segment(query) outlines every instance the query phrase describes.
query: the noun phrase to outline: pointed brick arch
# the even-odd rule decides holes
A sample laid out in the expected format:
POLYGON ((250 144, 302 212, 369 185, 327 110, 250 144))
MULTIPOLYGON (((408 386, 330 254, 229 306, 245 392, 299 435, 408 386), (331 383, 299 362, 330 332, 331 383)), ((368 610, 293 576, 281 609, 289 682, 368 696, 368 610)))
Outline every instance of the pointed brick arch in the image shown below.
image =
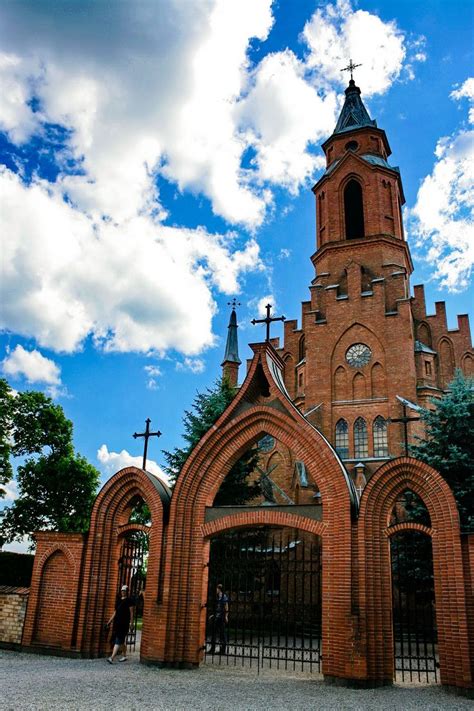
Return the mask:
MULTIPOLYGON (((351 623, 351 593, 350 566, 346 566, 350 555, 352 489, 344 469, 335 452, 323 436, 304 419, 288 398, 279 379, 282 365, 272 348, 263 344, 254 347, 255 355, 246 380, 235 400, 193 451, 180 474, 173 495, 170 516, 170 528, 173 532, 173 544, 167 552, 164 583, 166 611, 163 615, 164 660, 170 663, 186 661, 192 664, 199 661, 203 642, 205 611, 202 607, 205 598, 209 544, 204 535, 206 506, 211 506, 217 491, 225 476, 239 456, 265 433, 271 435, 291 449, 298 460, 304 461, 309 473, 318 484, 323 503, 325 570, 323 575, 323 648, 332 651, 324 657, 324 673, 333 676, 351 675, 351 623), (249 396, 257 400, 253 406, 248 400, 249 396), (268 386, 258 385, 266 378, 268 386), (258 396, 259 389, 267 395, 258 396)), ((264 513, 261 523, 270 522, 272 512, 264 513)))
MULTIPOLYGON (((112 613, 117 575, 117 565, 121 537, 126 530, 141 530, 141 525, 128 525, 128 518, 133 500, 138 495, 147 503, 151 513, 151 526, 147 527, 149 538, 149 548, 147 598, 157 600, 163 540, 163 526, 167 518, 170 496, 168 488, 156 476, 135 467, 128 467, 118 472, 104 485, 97 498, 92 511, 90 531, 85 556, 83 589, 88 592, 82 597, 78 621, 78 645, 83 653, 93 657, 104 653, 106 645, 105 635, 97 634, 103 625, 103 620, 112 613)), ((145 605, 141 654, 146 654, 148 643, 148 634, 151 628, 150 618, 157 614, 153 605, 145 605)))
MULTIPOLYGON (((431 529, 422 526, 424 533, 432 535, 433 558, 441 683, 448 685, 463 687, 473 685, 469 665, 469 647, 467 629, 466 604, 458 511, 452 492, 442 477, 428 465, 411 458, 399 458, 380 467, 367 485, 362 495, 358 531, 358 551, 360 575, 360 608, 366 610, 364 623, 367 642, 368 678, 377 683, 391 683, 393 676, 393 637, 389 537, 401 530, 400 525, 389 528, 390 513, 399 495, 408 488, 416 493, 425 503, 431 518, 431 529)), ((419 524, 406 523, 402 530, 420 530, 419 524)))

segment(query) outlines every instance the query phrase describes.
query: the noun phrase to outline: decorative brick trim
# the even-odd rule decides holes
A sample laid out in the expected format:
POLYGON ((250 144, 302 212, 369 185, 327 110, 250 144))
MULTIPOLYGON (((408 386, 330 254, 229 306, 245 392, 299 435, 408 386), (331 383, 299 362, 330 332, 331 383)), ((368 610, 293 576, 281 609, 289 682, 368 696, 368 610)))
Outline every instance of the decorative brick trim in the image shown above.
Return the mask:
POLYGON ((298 515, 280 512, 270 511, 246 512, 241 512, 211 521, 201 526, 201 534, 203 538, 208 538, 229 529, 262 525, 283 526, 301 530, 323 537, 328 526, 322 522, 309 519, 298 515))

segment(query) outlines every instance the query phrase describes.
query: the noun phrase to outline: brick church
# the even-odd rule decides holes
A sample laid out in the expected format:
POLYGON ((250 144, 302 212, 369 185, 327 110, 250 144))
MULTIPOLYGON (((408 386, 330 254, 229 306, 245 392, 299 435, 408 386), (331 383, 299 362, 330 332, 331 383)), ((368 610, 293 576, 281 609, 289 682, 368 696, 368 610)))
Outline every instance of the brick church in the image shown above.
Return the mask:
MULTIPOLYGON (((310 286, 310 299, 302 303, 301 327, 295 319, 285 321, 283 345, 275 338, 272 343, 284 364, 284 382, 290 397, 304 416, 322 432, 336 449, 360 491, 372 473, 387 460, 405 453, 405 423, 396 421, 410 416, 406 430, 410 443, 414 434, 421 434, 420 425, 416 424, 417 406, 432 407, 432 399, 443 396, 458 367, 468 376, 474 375, 474 361, 468 315, 459 315, 456 330, 448 329, 444 302, 437 302, 435 315, 427 315, 423 285, 415 286, 411 297, 410 281, 413 265, 403 226, 402 207, 405 201, 400 170, 388 162, 391 152, 386 134, 369 115, 361 99, 361 92, 352 78, 345 92, 345 101, 334 132, 322 145, 326 158, 326 171, 313 188, 316 205, 316 252, 311 258, 316 272, 310 286)), ((303 475, 303 489, 308 484, 302 466, 293 459, 290 452, 279 447, 279 477, 295 490, 303 475)), ((236 319, 233 313, 229 326, 229 335, 223 366, 235 384, 239 361, 236 343, 236 319)), ((266 456, 276 445, 266 437, 261 446, 266 456)))
POLYGON ((386 135, 368 115, 352 78, 336 128, 324 145, 327 169, 313 189, 316 201, 317 245, 309 300, 302 304, 302 322, 285 321, 283 345, 269 337, 251 345, 253 355, 240 385, 236 309, 232 309, 223 369, 235 387, 234 398, 186 458, 173 490, 144 468, 126 467, 111 477, 96 497, 88 533, 37 532, 35 562, 20 647, 28 651, 94 658, 110 655, 110 636, 103 623, 113 614, 117 594, 126 583, 138 609, 127 644, 138 649, 142 663, 183 668, 211 664, 312 672, 328 683, 369 687, 405 682, 440 683, 462 694, 474 693, 474 534, 461 530, 458 510, 451 488, 436 470, 408 455, 406 447, 419 426, 416 409, 443 395, 457 367, 472 375, 473 360, 467 315, 459 317, 456 331, 447 328, 444 303, 437 303, 435 315, 427 315, 421 286, 411 298, 409 280, 413 268, 402 225, 403 190, 399 170, 389 164, 390 149, 386 135), (257 469, 262 494, 245 504, 215 503, 222 484, 247 452, 259 450, 257 469))

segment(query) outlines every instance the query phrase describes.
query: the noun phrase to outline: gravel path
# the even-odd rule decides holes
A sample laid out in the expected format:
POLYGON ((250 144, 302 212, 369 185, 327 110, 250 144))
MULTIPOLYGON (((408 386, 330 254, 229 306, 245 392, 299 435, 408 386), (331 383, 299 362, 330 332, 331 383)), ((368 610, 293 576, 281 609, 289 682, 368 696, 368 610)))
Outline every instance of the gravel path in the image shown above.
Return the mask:
POLYGON ((355 690, 324 686, 322 681, 307 674, 266 672, 258 676, 254 671, 206 667, 190 671, 166 670, 140 665, 137 660, 111 666, 104 660, 78 660, 0 651, 1 711, 57 709, 72 711, 77 709, 138 710, 150 709, 165 710, 230 710, 235 711, 261 709, 272 711, 279 709, 303 710, 310 709, 353 710, 362 709, 408 711, 412 709, 447 710, 474 708, 472 701, 445 693, 441 688, 434 686, 397 686, 373 690, 355 690))

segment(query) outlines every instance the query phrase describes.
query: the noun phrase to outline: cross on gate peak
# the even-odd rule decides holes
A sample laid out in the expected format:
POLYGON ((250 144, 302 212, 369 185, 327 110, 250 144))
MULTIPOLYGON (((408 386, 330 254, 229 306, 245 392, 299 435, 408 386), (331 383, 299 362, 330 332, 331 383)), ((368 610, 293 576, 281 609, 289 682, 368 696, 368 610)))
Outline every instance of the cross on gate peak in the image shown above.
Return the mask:
POLYGON ((280 321, 285 322, 285 316, 275 317, 270 317, 270 312, 272 308, 272 304, 267 304, 265 308, 266 308, 266 317, 262 319, 254 319, 250 322, 254 325, 261 323, 266 323, 266 336, 265 341, 268 342, 270 341, 270 324, 273 322, 280 321))
POLYGON ((148 448, 148 442, 149 438, 155 436, 160 437, 162 433, 158 429, 155 433, 150 431, 150 427, 151 419, 147 417, 146 421, 146 425, 145 432, 141 433, 134 432, 133 437, 135 439, 143 437, 144 439, 144 446, 143 463, 142 468, 146 471, 147 452, 148 448))

